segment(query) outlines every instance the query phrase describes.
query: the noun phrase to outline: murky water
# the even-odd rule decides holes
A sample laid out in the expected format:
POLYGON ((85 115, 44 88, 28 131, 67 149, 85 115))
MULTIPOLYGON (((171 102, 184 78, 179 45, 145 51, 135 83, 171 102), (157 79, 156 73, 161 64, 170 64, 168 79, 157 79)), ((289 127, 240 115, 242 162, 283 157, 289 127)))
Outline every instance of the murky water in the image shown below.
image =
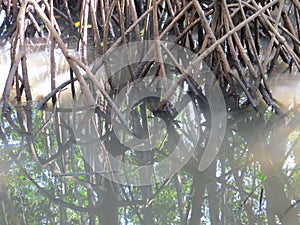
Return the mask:
MULTIPOLYGON (((41 44, 32 44, 28 43, 26 47, 29 82, 31 86, 32 96, 33 94, 33 99, 40 95, 45 95, 51 91, 50 82, 50 51, 49 46, 45 40, 41 40, 41 44)), ((0 59, 1 80, 0 85, 0 89, 3 90, 5 85, 5 80, 9 72, 10 66, 10 45, 6 43, 6 46, 0 47, 1 54, 0 59)), ((69 75, 68 72, 69 68, 68 64, 60 50, 56 50, 55 53, 55 58, 56 62, 57 70, 56 69, 58 75, 56 80, 57 86, 69 79, 69 75)), ((22 75, 22 71, 19 65, 18 73, 22 75)))
MULTIPOLYGON (((139 224, 139 218, 143 214, 146 219, 153 220, 157 224, 186 224, 179 220, 179 214, 184 214, 189 224, 229 224, 300 224, 300 76, 298 72, 284 73, 286 65, 278 66, 269 81, 272 92, 282 113, 278 115, 262 104, 258 113, 251 108, 229 113, 226 133, 218 157, 205 172, 198 171, 198 160, 209 136, 209 124, 203 119, 201 138, 199 148, 186 167, 171 179, 156 185, 152 188, 123 186, 111 183, 92 171, 86 162, 85 157, 95 157, 87 149, 92 145, 93 140, 87 131, 92 126, 81 111, 62 113, 49 112, 18 108, 2 120, 0 132, 1 139, 0 144, 3 149, 0 160, 1 211, 0 218, 10 221, 17 221, 21 224, 60 224, 61 217, 66 217, 70 224, 83 224, 87 221, 93 221, 97 224, 104 217, 113 217, 118 213, 119 224, 139 224), (83 143, 74 136, 73 130, 75 118, 82 120, 83 130, 87 132, 85 137, 87 141, 83 143), (148 196, 148 200, 141 197, 148 196)), ((33 96, 44 95, 50 92, 48 50, 44 48, 28 50, 29 73, 33 96)), ((136 164, 133 151, 127 151, 111 132, 103 132, 111 129, 105 122, 110 111, 105 111, 104 106, 100 104, 97 120, 92 122, 102 125, 103 133, 98 133, 101 141, 97 144, 106 146, 114 156, 121 157, 124 152, 124 159, 136 164)), ((60 51, 56 51, 58 65, 58 84, 69 79, 68 67, 60 51)), ((9 68, 9 51, 1 51, 0 60, 0 68, 1 74, 0 91, 3 90, 5 78, 9 68)), ((205 112, 200 114, 205 118, 205 112)), ((12 222, 6 224, 18 224, 12 222)))

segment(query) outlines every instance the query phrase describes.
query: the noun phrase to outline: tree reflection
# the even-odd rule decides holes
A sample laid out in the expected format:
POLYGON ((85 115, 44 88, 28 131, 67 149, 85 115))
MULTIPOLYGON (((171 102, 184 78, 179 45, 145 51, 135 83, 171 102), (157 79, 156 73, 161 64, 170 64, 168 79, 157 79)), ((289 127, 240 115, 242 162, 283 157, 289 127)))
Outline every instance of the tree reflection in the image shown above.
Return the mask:
MULTIPOLYGON (((107 179, 98 171, 94 171, 84 154, 90 154, 85 150, 92 145, 84 144, 86 148, 82 149, 83 143, 77 142, 70 122, 75 115, 70 113, 38 111, 32 110, 30 106, 16 109, 3 119, 1 126, 1 144, 3 148, 1 167, 1 218, 8 224, 15 223, 26 224, 53 223, 84 223, 89 220, 91 224, 99 223, 104 224, 130 223, 143 224, 247 224, 274 224, 278 223, 293 224, 299 220, 299 126, 300 120, 298 104, 284 115, 273 113, 270 109, 261 107, 259 114, 250 108, 236 114, 231 112, 228 119, 228 126, 222 148, 216 160, 203 172, 199 172, 198 163, 207 140, 209 129, 203 129, 203 135, 196 152, 182 170, 163 182, 142 187, 118 184, 107 179)), ((140 160, 134 157, 134 153, 116 142, 115 133, 101 132, 100 139, 105 142, 112 141, 121 153, 116 154, 122 159, 140 160)), ((105 129, 110 130, 108 116, 98 109, 97 120, 105 129)), ((102 151, 101 160, 109 162, 109 158, 102 151)), ((85 131, 91 131, 91 124, 86 123, 85 131)), ((149 156, 159 155, 163 152, 151 152, 149 156)), ((143 153, 145 158, 150 153, 143 153)), ((209 126, 208 122, 202 126, 209 126)), ((110 176, 114 175, 112 170, 110 176)))

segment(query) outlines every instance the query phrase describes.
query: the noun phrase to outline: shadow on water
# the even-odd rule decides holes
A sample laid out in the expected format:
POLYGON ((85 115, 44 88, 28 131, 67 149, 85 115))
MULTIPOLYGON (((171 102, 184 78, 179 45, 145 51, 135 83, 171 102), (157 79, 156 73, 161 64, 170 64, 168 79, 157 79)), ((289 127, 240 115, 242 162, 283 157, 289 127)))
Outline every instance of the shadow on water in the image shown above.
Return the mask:
MULTIPOLYGON (((203 136, 193 157, 181 171, 169 179, 153 186, 150 194, 145 194, 150 188, 121 185, 109 181, 94 171, 86 159, 88 152, 84 152, 80 146, 86 150, 90 145, 87 138, 85 144, 77 140, 74 133, 74 121, 76 116, 74 112, 44 111, 34 110, 30 104, 15 108, 9 115, 1 120, 0 139, 1 150, 0 172, 1 202, 0 217, 9 224, 58 224, 62 216, 66 217, 70 224, 84 224, 92 220, 97 222, 106 217, 118 218, 120 224, 139 224, 138 220, 146 220, 148 215, 157 224, 200 224, 230 224, 296 224, 300 222, 300 100, 300 79, 298 74, 282 74, 279 67, 270 80, 274 98, 278 99, 281 112, 276 114, 271 108, 263 106, 259 107, 259 113, 250 108, 229 112, 226 133, 219 155, 207 170, 199 172, 197 163, 209 135, 209 123, 203 123, 203 136), (180 221, 179 213, 184 213, 187 222, 180 221), (151 204, 151 212, 146 211, 151 204)), ((139 164, 132 156, 136 153, 127 149, 117 141, 109 123, 104 123, 104 133, 99 133, 101 145, 110 146, 112 155, 139 164)), ((109 112, 100 107, 96 110, 97 116, 96 123, 109 120, 109 112)), ((103 153, 100 157, 100 162, 104 162, 107 156, 103 153)), ((164 155, 158 152, 157 160, 164 155)), ((86 128, 92 124, 86 123, 86 128)), ((110 220, 117 224, 117 220, 110 220)), ((90 134, 86 133, 86 139, 90 134)), ((202 112, 204 118, 206 113, 202 112)))

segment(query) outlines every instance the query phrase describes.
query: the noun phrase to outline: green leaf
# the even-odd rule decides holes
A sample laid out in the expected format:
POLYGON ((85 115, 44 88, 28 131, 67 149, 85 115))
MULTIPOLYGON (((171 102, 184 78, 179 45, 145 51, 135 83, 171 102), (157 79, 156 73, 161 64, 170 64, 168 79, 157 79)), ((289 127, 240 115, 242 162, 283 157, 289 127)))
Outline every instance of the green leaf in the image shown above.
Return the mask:
POLYGON ((258 179, 262 181, 264 180, 264 174, 263 176, 262 171, 259 171, 257 175, 258 179))

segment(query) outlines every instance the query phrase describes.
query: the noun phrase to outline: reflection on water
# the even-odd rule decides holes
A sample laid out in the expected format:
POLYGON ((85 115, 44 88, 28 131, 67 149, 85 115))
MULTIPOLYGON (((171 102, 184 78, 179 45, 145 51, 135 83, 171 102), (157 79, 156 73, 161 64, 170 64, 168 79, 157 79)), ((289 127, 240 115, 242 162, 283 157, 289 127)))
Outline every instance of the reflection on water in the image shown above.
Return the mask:
POLYGON ((281 65, 276 68, 277 70, 270 75, 270 79, 269 81, 273 96, 281 104, 287 109, 294 106, 295 104, 299 104, 300 100, 300 80, 299 73, 294 71, 290 72, 287 71, 287 69, 288 65, 281 63, 284 65, 281 65))
MULTIPOLYGON (((51 91, 50 80, 50 51, 49 46, 45 40, 41 39, 39 44, 32 44, 28 43, 26 46, 26 52, 29 82, 31 86, 31 90, 33 99, 40 95, 45 95, 51 91)), ((1 54, 0 59, 0 68, 2 77, 0 83, 0 89, 2 94, 8 73, 11 65, 10 54, 10 47, 8 43, 4 46, 0 47, 1 54)), ((56 69, 58 75, 56 79, 56 84, 59 85, 65 81, 69 80, 69 68, 68 64, 60 50, 55 50, 56 69)), ((19 65, 18 73, 22 75, 22 71, 19 65)))
MULTIPOLYGON (((248 115, 238 122, 233 122, 229 130, 232 141, 225 141, 227 148, 222 158, 227 168, 227 179, 234 179, 239 190, 244 189, 245 193, 237 192, 244 201, 242 207, 250 213, 253 211, 253 220, 258 224, 278 224, 280 220, 284 224, 296 224, 299 220, 299 180, 300 176, 299 169, 299 156, 300 150, 299 139, 299 129, 300 119, 299 106, 296 108, 291 108, 285 117, 273 113, 269 110, 265 111, 264 118, 257 117, 254 113, 248 115), (237 160, 239 162, 229 163, 227 162, 228 158, 237 160), (264 220, 262 215, 266 216, 264 220)), ((284 99, 288 102, 290 100, 284 99)))
POLYGON ((1 10, 0 13, 0 25, 1 27, 3 23, 6 16, 6 14, 4 10, 1 10))
MULTIPOLYGON (((51 92, 50 60, 50 45, 48 39, 40 38, 33 38, 35 39, 26 40, 26 61, 31 94, 35 104, 48 94, 51 92)), ((55 83, 57 87, 65 82, 70 80, 70 67, 65 57, 60 49, 55 49, 54 55, 56 72, 55 83)), ((7 44, 0 46, 0 69, 2 78, 0 80, 0 85, 1 99, 9 70, 11 66, 10 51, 11 47, 9 43, 5 43, 7 44)), ((70 95, 71 89, 69 85, 58 92, 58 102, 66 107, 72 107, 70 95)), ((16 92, 14 85, 11 92, 10 100, 14 106, 15 102, 16 92)), ((88 59, 88 63, 92 63, 96 54, 93 50, 89 50, 90 55, 88 59)), ((80 57, 78 52, 73 49, 69 49, 69 53, 73 54, 79 59, 80 57)), ((19 75, 22 76, 21 64, 19 64, 18 71, 19 75)), ((76 90, 79 91, 79 85, 77 82, 75 85, 76 90)), ((83 74, 83 70, 79 68, 82 74, 83 74)), ((25 98, 21 100, 25 103, 25 98)), ((25 96, 24 92, 22 96, 25 96)))
MULTIPOLYGON (((79 143, 74 134, 72 121, 76 121, 76 115, 71 113, 56 113, 18 108, 9 116, 1 121, 0 138, 1 151, 0 170, 1 203, 0 212, 1 221, 9 221, 5 224, 59 224, 66 220, 70 224, 86 224, 86 221, 92 221, 96 224, 103 220, 114 221, 109 224, 118 224, 117 220, 125 224, 139 224, 145 219, 157 224, 295 224, 300 223, 300 109, 299 105, 300 89, 299 90, 300 78, 298 74, 276 73, 269 79, 274 96, 279 102, 282 113, 277 114, 267 107, 262 105, 257 113, 252 108, 229 114, 227 131, 220 153, 212 165, 204 172, 198 172, 198 163, 209 136, 209 122, 201 123, 201 138, 194 156, 187 164, 185 168, 170 179, 149 187, 140 187, 122 186, 108 181, 91 169, 82 156, 92 156, 88 149, 93 142, 88 131, 95 124, 101 127, 99 144, 112 147, 113 155, 136 164, 135 152, 127 149, 117 140, 114 131, 110 129, 110 110, 101 103, 93 124, 86 122, 82 116, 83 126, 88 141, 79 143), (86 145, 84 149, 79 147, 86 145)), ((33 79, 32 84, 46 81, 49 67, 38 64, 32 67, 32 73, 37 77, 33 79)), ((152 160, 160 159, 166 151, 162 148, 154 151, 152 160)), ((102 163, 108 156, 104 153, 97 156, 102 163)), ((37 60, 36 55, 29 55, 28 60, 37 60)), ((47 87, 37 84, 37 92, 47 87)), ((206 112, 200 112, 202 117, 207 116, 206 112)), ((62 64, 63 71, 66 64, 62 64)))

